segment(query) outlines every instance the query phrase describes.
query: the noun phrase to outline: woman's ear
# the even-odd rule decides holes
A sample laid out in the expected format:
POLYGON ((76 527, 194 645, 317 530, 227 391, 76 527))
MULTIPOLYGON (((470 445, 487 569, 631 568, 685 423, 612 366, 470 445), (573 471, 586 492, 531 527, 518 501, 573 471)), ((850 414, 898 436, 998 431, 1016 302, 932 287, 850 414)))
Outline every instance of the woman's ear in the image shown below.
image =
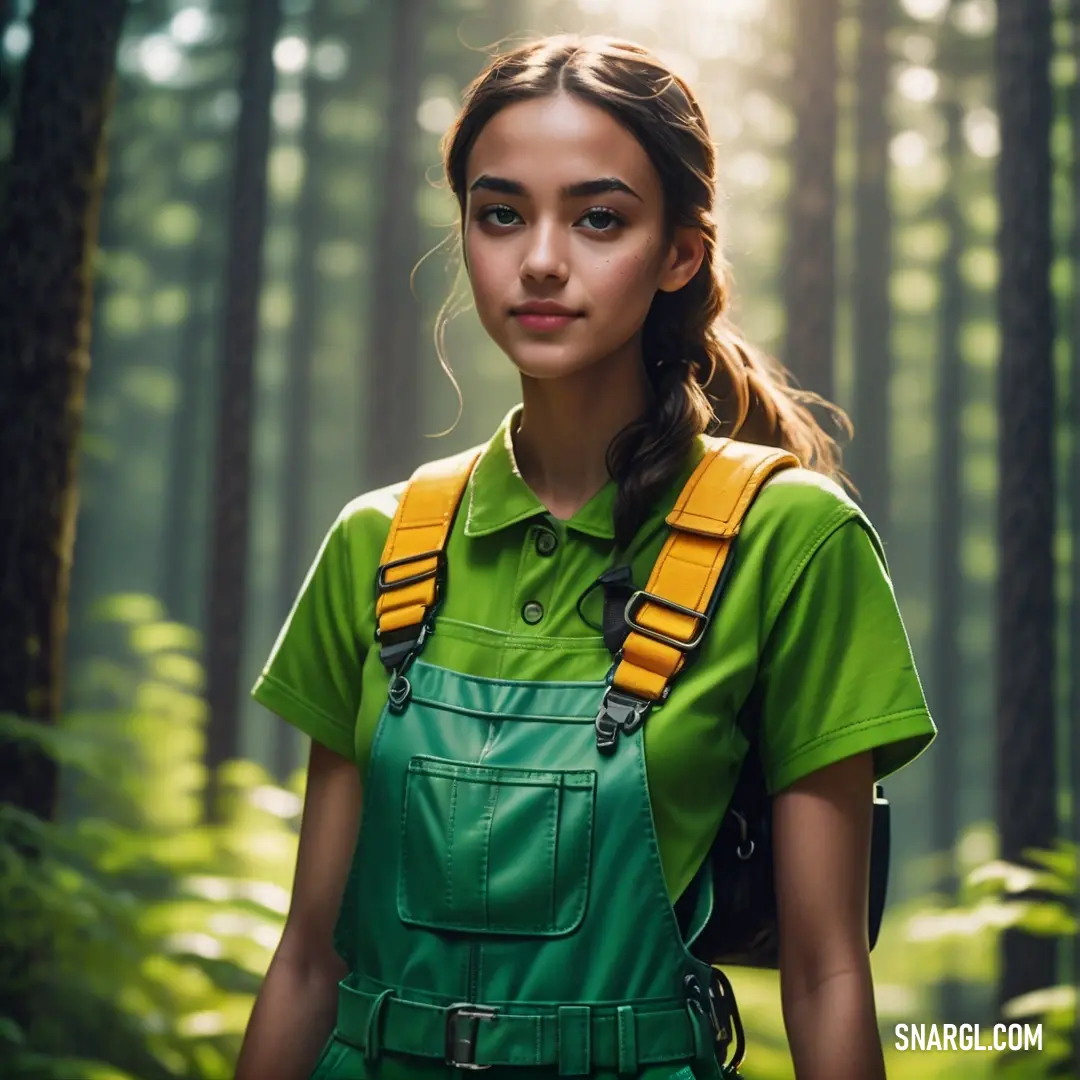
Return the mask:
POLYGON ((692 225, 677 228, 667 256, 658 287, 661 291, 670 292, 678 291, 696 275, 704 258, 704 239, 700 230, 692 225))

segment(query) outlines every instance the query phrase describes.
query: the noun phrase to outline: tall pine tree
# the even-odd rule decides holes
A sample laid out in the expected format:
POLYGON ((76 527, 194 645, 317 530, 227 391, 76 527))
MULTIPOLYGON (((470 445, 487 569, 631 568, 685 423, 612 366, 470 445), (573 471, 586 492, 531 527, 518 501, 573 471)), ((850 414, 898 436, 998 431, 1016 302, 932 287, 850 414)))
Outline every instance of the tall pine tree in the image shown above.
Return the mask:
POLYGON ((892 263, 892 224, 889 191, 889 143, 888 100, 890 64, 888 38, 892 5, 890 0, 862 0, 856 78, 855 144, 856 156, 855 217, 855 271, 853 283, 854 332, 854 436, 851 472, 865 510, 886 543, 889 538, 890 466, 890 426, 889 391, 892 376, 890 282, 892 263))
MULTIPOLYGON (((996 812, 1002 859, 1022 863, 1028 847, 1051 847, 1057 836, 1055 745, 1054 538, 1055 517, 1054 378, 1052 359, 1054 312, 1050 283, 1052 251, 1050 214, 1052 97, 1049 74, 1052 35, 1051 0, 999 0, 996 34, 997 105, 1002 135, 998 169, 1000 274, 998 299, 1001 337, 998 390, 999 456, 996 652, 997 741, 996 812)), ((999 1005, 1026 992, 1054 985, 1055 940, 1011 929, 1004 933, 999 1005)))
POLYGON ((836 203, 835 163, 837 132, 837 32, 838 0, 791 0, 793 66, 791 102, 795 120, 788 208, 788 237, 784 268, 784 300, 786 328, 782 359, 802 388, 834 400, 835 219, 836 203))
POLYGON ((216 815, 217 769, 239 752, 239 714, 243 616, 246 599, 246 570, 249 524, 252 387, 257 335, 266 206, 271 106, 275 81, 273 53, 281 18, 278 0, 246 0, 239 86, 240 110, 236 133, 224 287, 216 437, 214 455, 212 523, 207 608, 207 662, 209 719, 206 748, 208 813, 216 815))
POLYGON ((367 485, 377 486, 398 480, 419 464, 423 449, 420 437, 421 383, 419 310, 410 288, 410 273, 420 255, 415 193, 421 173, 417 160, 419 137, 417 118, 421 80, 424 18, 427 0, 395 0, 389 49, 394 82, 386 117, 388 133, 379 189, 384 200, 375 231, 374 256, 381 270, 372 281, 371 325, 368 348, 367 418, 362 427, 364 441, 361 453, 367 485))
MULTIPOLYGON (((92 268, 105 172, 104 129, 110 106, 115 56, 127 0, 38 0, 30 20, 33 42, 22 77, 0 239, 0 461, 0 669, 0 712, 54 724, 60 708, 63 654, 67 627, 67 600, 74 541, 77 500, 77 456, 90 355, 92 268)), ((57 790, 56 766, 43 755, 3 745, 0 749, 0 799, 49 819, 54 813, 57 790)))

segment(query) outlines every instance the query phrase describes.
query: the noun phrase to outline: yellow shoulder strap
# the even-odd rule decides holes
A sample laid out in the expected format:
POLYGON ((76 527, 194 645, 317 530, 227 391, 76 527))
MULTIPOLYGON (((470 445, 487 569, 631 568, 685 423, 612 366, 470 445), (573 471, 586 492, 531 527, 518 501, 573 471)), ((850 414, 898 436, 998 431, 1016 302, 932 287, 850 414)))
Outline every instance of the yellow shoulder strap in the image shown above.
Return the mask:
MULTIPOLYGON (((376 612, 378 640, 385 643, 386 635, 409 638, 403 631, 415 629, 418 637, 438 597, 438 587, 445 563, 445 549, 457 509, 482 448, 475 448, 443 460, 426 464, 416 470, 403 492, 383 550, 378 571, 376 612)), ((388 651, 384 643, 383 655, 385 663, 388 651)))
MULTIPOLYGON (((763 482, 777 470, 800 464, 790 452, 727 439, 709 439, 710 447, 666 519, 672 530, 654 566, 646 589, 634 593, 625 609, 631 628, 613 677, 613 688, 650 702, 663 699, 671 679, 683 668, 686 653, 698 645, 708 624, 710 602, 745 513, 763 482)), ((396 650, 387 649, 388 634, 399 640, 403 656, 419 636, 435 604, 445 561, 445 547, 460 500, 482 448, 475 448, 449 458, 421 466, 410 479, 398 505, 380 561, 376 602, 377 636, 383 644, 384 663, 396 650)))
POLYGON ((788 451, 733 440, 709 438, 710 448, 684 488, 666 521, 672 529, 652 570, 646 589, 634 593, 627 605, 626 618, 631 627, 613 676, 613 688, 649 702, 663 700, 670 681, 683 667, 687 653, 700 643, 711 616, 710 604, 744 516, 760 487, 775 471, 800 465, 798 459, 788 451))

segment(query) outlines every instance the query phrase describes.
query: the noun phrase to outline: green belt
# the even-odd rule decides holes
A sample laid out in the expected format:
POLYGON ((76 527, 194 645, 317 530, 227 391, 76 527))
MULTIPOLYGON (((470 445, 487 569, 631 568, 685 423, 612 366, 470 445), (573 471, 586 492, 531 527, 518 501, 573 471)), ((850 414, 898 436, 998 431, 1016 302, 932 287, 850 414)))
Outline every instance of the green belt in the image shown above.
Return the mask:
POLYGON ((607 1068, 633 1074, 642 1065, 699 1060, 713 1052, 708 1020, 690 1002, 674 1000, 671 1008, 643 1010, 631 1005, 611 1007, 572 1005, 537 1006, 528 1014, 502 1012, 496 1007, 466 1004, 436 1006, 400 998, 390 988, 375 995, 340 984, 336 1035, 374 1059, 381 1049, 439 1059, 461 1067, 558 1065, 561 1075, 583 1075, 595 1068, 607 1068))

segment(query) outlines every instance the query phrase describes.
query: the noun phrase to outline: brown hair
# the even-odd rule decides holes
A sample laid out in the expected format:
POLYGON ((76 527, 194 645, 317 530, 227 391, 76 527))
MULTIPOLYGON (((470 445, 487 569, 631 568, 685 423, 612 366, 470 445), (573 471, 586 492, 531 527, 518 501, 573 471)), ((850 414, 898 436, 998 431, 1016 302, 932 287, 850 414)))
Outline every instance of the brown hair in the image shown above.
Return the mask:
MULTIPOLYGON (((715 153, 702 110, 688 86, 645 48, 621 40, 564 35, 540 39, 495 57, 465 90, 462 112, 442 139, 444 174, 465 218, 467 157, 480 131, 499 110, 511 103, 565 93, 605 110, 638 139, 661 178, 669 240, 678 226, 696 226, 704 238, 705 256, 695 277, 676 293, 657 291, 643 326, 643 358, 654 397, 645 413, 614 437, 607 454, 608 471, 617 484, 614 518, 617 544, 626 547, 656 499, 682 469, 695 436, 707 432, 791 450, 805 466, 841 479, 839 446, 818 423, 806 405, 822 405, 848 434, 851 426, 844 413, 815 394, 793 388, 785 371, 749 345, 726 318, 731 288, 730 267, 718 249, 716 224, 712 212, 715 189, 715 153)), ((446 315, 445 307, 436 334, 441 347, 446 315)))

